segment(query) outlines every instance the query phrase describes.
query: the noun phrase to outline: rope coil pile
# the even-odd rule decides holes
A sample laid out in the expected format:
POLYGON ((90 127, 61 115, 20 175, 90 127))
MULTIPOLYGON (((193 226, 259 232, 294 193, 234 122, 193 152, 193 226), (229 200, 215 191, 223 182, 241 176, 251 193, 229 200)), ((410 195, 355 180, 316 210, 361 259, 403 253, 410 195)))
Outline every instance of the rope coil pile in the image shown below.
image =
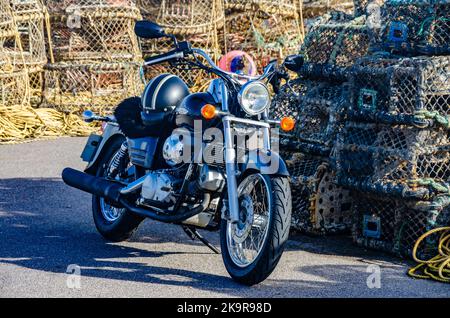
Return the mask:
POLYGON ((434 229, 426 233, 419 238, 414 247, 413 254, 413 258, 419 264, 408 271, 409 276, 419 279, 429 279, 439 281, 439 282, 450 283, 450 227, 443 227, 434 229), (438 250, 438 255, 428 260, 424 260, 418 257, 417 252, 421 244, 428 238, 436 234, 440 234, 437 244, 438 250))

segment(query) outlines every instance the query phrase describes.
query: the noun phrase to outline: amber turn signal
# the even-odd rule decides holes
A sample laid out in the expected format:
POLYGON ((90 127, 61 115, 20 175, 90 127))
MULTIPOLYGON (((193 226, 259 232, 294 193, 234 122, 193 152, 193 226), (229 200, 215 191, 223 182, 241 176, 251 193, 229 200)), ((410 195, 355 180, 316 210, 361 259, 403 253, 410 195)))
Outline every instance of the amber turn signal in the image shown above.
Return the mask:
POLYGON ((282 119, 280 125, 282 130, 286 132, 288 132, 292 131, 295 127, 295 121, 293 118, 289 117, 286 117, 282 119))
POLYGON ((203 119, 210 120, 217 116, 215 115, 217 114, 216 107, 210 104, 206 104, 206 105, 202 107, 201 112, 203 119))

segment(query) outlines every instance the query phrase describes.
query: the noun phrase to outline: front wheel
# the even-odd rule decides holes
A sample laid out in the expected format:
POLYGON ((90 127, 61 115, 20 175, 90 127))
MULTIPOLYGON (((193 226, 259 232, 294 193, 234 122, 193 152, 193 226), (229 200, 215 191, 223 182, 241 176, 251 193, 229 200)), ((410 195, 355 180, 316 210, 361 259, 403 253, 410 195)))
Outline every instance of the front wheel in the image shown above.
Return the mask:
POLYGON ((222 219, 220 237, 223 260, 228 272, 233 279, 245 285, 253 285, 262 282, 272 273, 279 261, 284 250, 284 247, 289 235, 292 208, 291 191, 289 181, 287 177, 270 176, 259 174, 252 174, 243 179, 238 188, 238 193, 240 212, 240 220, 236 225, 222 219))

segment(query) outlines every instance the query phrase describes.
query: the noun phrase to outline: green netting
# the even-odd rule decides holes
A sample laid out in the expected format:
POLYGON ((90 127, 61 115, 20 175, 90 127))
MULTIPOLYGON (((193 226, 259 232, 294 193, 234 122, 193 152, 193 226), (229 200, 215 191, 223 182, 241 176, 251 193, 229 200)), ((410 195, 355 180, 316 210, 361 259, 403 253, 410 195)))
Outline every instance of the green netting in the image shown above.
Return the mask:
POLYGON ((350 113, 351 119, 382 122, 390 124, 410 124, 418 127, 441 126, 447 129, 450 128, 450 112, 449 108, 450 100, 450 57, 446 56, 438 57, 422 57, 403 59, 376 57, 371 56, 363 59, 354 67, 351 77, 352 92, 350 102, 350 113))
MULTIPOLYGON (((353 196, 354 203, 352 208, 352 212, 354 216, 353 229, 353 238, 355 243, 368 248, 385 251, 399 256, 411 258, 414 245, 421 235, 425 234, 428 231, 442 226, 446 226, 450 225, 450 196, 442 196, 437 198, 433 201, 409 201, 392 199, 381 196, 369 195, 365 193, 355 192, 353 196)), ((422 257, 436 256, 437 251, 438 236, 431 236, 420 248, 418 254, 422 257)))
POLYGON ((395 126, 372 123, 359 123, 348 121, 339 136, 333 156, 337 171, 339 184, 354 189, 367 191, 399 197, 407 197, 428 198, 443 192, 448 193, 450 188, 448 184, 450 180, 450 141, 447 131, 442 129, 423 129, 410 126, 395 126), (424 183, 428 180, 432 180, 432 183, 424 183))
POLYGON ((447 1, 433 1, 388 1, 382 9, 382 15, 381 41, 380 46, 386 50, 403 54, 427 54, 431 55, 438 54, 448 54, 450 50, 450 3, 447 1))

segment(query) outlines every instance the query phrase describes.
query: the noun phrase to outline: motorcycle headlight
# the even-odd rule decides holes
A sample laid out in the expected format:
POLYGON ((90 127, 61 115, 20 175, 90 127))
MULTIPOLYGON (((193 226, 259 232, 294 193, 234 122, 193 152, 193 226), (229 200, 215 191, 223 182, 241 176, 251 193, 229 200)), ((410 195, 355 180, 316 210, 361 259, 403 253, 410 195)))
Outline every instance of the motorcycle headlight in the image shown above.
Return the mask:
POLYGON ((248 114, 254 116, 262 113, 269 107, 270 103, 270 96, 268 88, 261 82, 249 82, 243 86, 238 96, 240 105, 244 110, 248 114))

